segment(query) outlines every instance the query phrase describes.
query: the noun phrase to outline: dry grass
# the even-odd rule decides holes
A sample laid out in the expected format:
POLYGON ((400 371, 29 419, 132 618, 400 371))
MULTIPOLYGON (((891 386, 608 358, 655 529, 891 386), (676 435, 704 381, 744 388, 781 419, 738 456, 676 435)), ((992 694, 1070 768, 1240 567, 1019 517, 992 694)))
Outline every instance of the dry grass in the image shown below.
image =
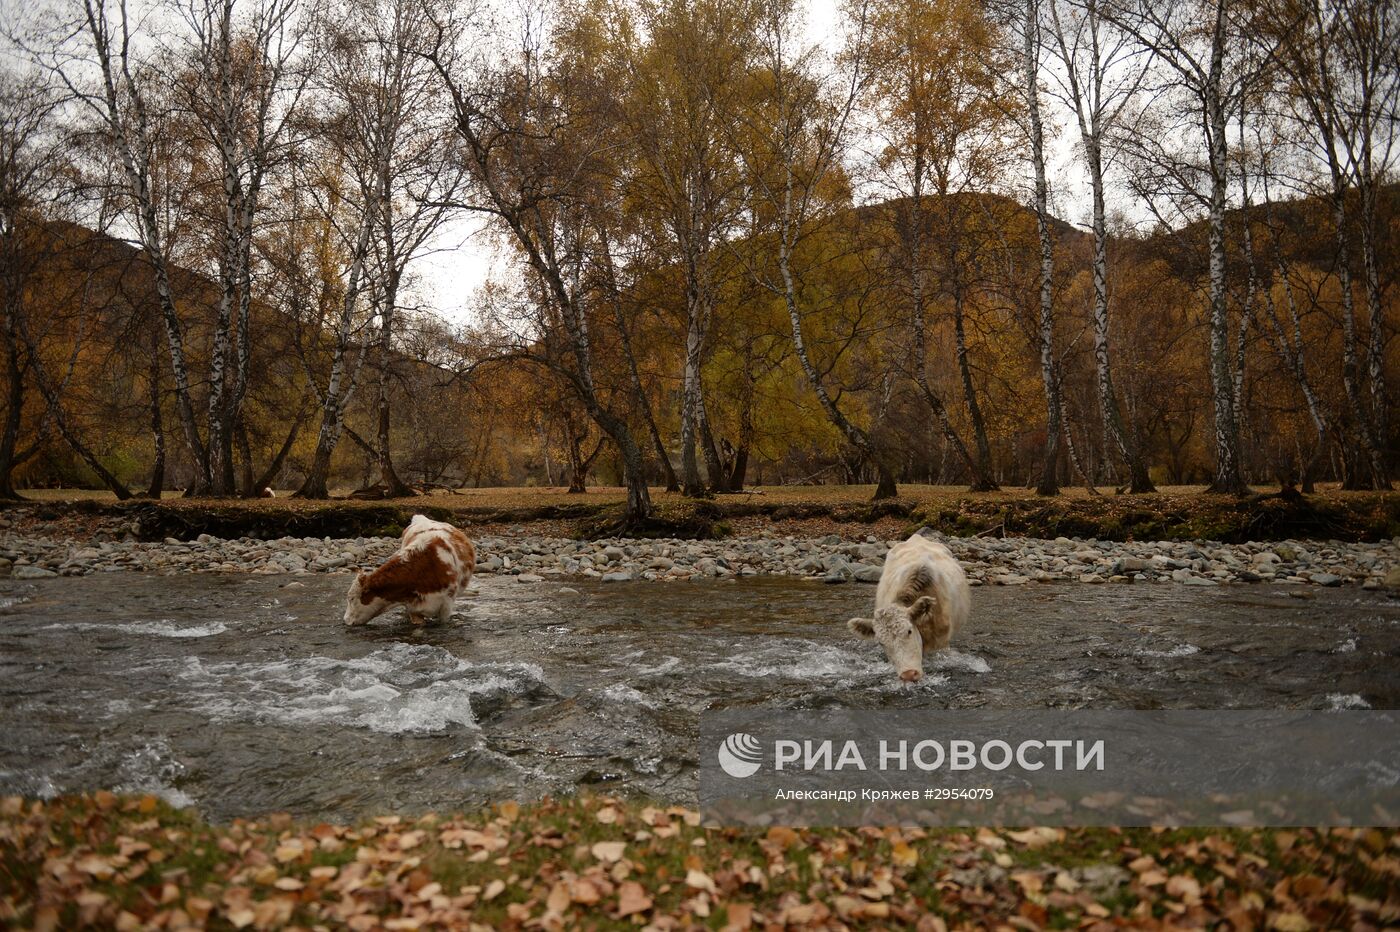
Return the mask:
POLYGON ((1375 541, 1400 536, 1400 493, 1344 492, 1331 485, 1304 499, 1285 499, 1267 493, 1246 498, 1206 494, 1203 486, 1171 486, 1151 495, 1088 494, 1083 488, 1070 488, 1058 497, 1044 498, 1022 488, 974 494, 959 486, 901 485, 898 501, 872 502, 873 485, 764 487, 702 501, 653 488, 654 515, 641 525, 621 525, 625 490, 598 486, 581 495, 560 488, 484 488, 381 501, 276 499, 188 499, 172 494, 158 504, 138 500, 117 506, 109 493, 42 489, 31 506, 19 509, 20 520, 47 534, 82 536, 100 521, 136 516, 149 539, 210 533, 216 536, 396 536, 416 511, 484 533, 506 532, 572 537, 643 536, 716 537, 767 532, 798 536, 901 536, 922 525, 960 536, 988 533, 1036 537, 1095 537, 1112 540, 1204 539, 1233 541, 1309 538, 1375 541))
MULTIPOLYGON (((615 486, 593 486, 585 494, 569 494, 565 487, 509 487, 465 488, 450 492, 435 492, 425 496, 387 500, 391 505, 427 501, 445 508, 527 508, 574 505, 579 503, 620 504, 625 500, 625 489, 615 486)), ((874 491, 874 485, 813 485, 809 486, 757 486, 745 493, 716 496, 720 503, 738 502, 751 496, 767 504, 868 504, 874 491)), ((965 500, 994 502, 1036 500, 1035 491, 1022 488, 1005 488, 997 492, 973 493, 964 486, 943 485, 901 484, 898 498, 920 504, 941 504, 965 500)), ((31 489, 20 491, 25 498, 46 502, 82 500, 105 502, 116 502, 115 496, 108 490, 66 489, 31 489)), ((246 506, 267 508, 315 506, 319 503, 290 498, 290 493, 280 493, 277 499, 253 499, 240 502, 246 506)), ((1199 485, 1158 486, 1159 495, 1177 497, 1205 494, 1205 486, 1199 485)), ((1376 493, 1341 491, 1338 484, 1318 484, 1319 493, 1329 498, 1365 497, 1376 493)), ((681 503, 688 499, 655 486, 650 491, 656 503, 681 503)), ((1077 486, 1062 489, 1061 500, 1092 500, 1085 488, 1077 486)), ((200 499, 186 499, 180 492, 165 492, 161 499, 166 502, 208 502, 200 499)), ((345 500, 351 489, 334 489, 333 500, 345 500)), ((1111 487, 1100 490, 1106 496, 1114 495, 1111 487)), ((1261 486, 1255 490, 1266 493, 1274 490, 1261 486)))

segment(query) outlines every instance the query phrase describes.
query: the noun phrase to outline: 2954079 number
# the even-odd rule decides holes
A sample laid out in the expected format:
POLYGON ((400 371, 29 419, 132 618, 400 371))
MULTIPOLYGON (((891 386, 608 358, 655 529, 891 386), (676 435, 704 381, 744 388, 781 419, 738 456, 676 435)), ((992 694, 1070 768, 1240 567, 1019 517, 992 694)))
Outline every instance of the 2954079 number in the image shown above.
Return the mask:
POLYGON ((939 787, 937 788, 930 788, 925 791, 924 798, 928 800, 990 800, 994 798, 994 790, 990 788, 939 787))

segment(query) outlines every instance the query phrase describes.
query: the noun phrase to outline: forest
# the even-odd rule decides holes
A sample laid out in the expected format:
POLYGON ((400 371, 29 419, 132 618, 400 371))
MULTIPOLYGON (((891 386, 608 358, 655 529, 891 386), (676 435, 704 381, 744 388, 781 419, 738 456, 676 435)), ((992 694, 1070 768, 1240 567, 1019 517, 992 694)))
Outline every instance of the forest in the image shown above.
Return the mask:
POLYGON ((1395 150, 1400 84, 1400 18, 1394 4, 1355 0, 849 0, 835 8, 789 0, 64 0, 0 19, 0 342, 4 355, 0 498, 47 486, 106 488, 117 496, 358 495, 392 497, 461 486, 625 485, 630 518, 649 514, 653 486, 701 496, 793 483, 873 483, 880 499, 906 483, 1139 493, 1183 483, 1237 495, 1256 485, 1389 489, 1400 439, 1392 398, 1399 371, 1395 150), (497 257, 464 315, 443 312, 425 269, 479 263, 497 257))

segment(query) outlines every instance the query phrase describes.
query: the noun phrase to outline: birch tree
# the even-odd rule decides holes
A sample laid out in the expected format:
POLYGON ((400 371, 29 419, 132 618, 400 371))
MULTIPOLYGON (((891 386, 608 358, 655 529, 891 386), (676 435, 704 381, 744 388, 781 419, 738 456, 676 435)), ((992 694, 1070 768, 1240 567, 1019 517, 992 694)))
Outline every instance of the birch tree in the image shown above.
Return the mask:
MULTIPOLYGON (((802 288, 798 263, 802 247, 818 232, 829 233, 836 214, 848 206, 848 201, 830 196, 844 185, 834 177, 840 175, 852 110, 869 74, 864 44, 867 33, 866 6, 857 4, 848 9, 852 27, 844 73, 821 70, 818 49, 802 45, 796 37, 802 25, 791 3, 774 2, 765 9, 759 55, 760 93, 741 117, 744 135, 758 145, 744 147, 753 215, 768 218, 772 228, 761 231, 773 239, 777 250, 772 265, 756 264, 750 267, 759 285, 782 299, 788 318, 795 355, 824 413, 858 457, 872 463, 877 475, 876 501, 897 496, 896 476, 888 452, 878 446, 869 430, 859 425, 833 394, 828 383, 834 360, 819 365, 808 342, 807 319, 824 308, 814 305, 812 290, 802 288)), ((755 231, 754 240, 763 241, 766 237, 755 231)))
POLYGON ((61 23, 49 46, 38 55, 65 85, 74 101, 98 125, 98 135, 120 165, 123 206, 146 261, 150 264, 173 373, 176 413, 195 470, 189 494, 204 494, 212 487, 209 457, 196 420, 185 342, 185 327, 177 309, 171 283, 171 261, 160 215, 162 210, 157 185, 160 114, 154 111, 160 93, 152 87, 153 71, 139 55, 142 47, 139 22, 134 22, 125 0, 78 0, 75 16, 61 23))
POLYGON ((638 4, 636 22, 625 16, 610 42, 626 64, 617 70, 628 82, 622 93, 621 109, 637 160, 628 174, 631 200, 638 215, 649 216, 666 254, 678 265, 684 283, 685 329, 681 419, 681 486, 685 495, 703 495, 697 451, 705 458, 710 487, 721 482, 719 460, 708 428, 702 369, 715 312, 717 257, 725 237, 731 235, 739 203, 740 165, 724 125, 746 83, 756 5, 748 0, 655 0, 638 4))
POLYGON ((1238 425, 1235 420, 1235 384, 1228 297, 1229 287, 1226 254, 1226 210, 1231 171, 1227 133, 1228 122, 1238 114, 1239 104, 1258 79, 1268 55, 1253 54, 1242 39, 1238 16, 1239 0, 1196 0, 1164 6, 1151 0, 1117 0, 1100 8, 1105 18, 1128 34, 1152 58, 1165 77, 1161 85, 1153 88, 1177 125, 1136 135, 1140 162, 1152 176, 1138 187, 1150 202, 1155 195, 1175 199, 1183 211, 1205 210, 1208 241, 1208 368, 1211 380, 1215 473, 1209 491, 1243 495, 1249 491, 1241 467, 1238 425), (1185 151, 1173 148, 1176 134, 1187 140, 1185 151))
POLYGON ((341 108, 348 166, 353 174, 370 231, 366 275, 374 283, 369 290, 376 322, 374 341, 378 392, 375 407, 374 453, 379 471, 378 484, 388 498, 412 494, 412 490, 397 474, 392 459, 390 389, 396 366, 395 338, 398 331, 405 278, 413 261, 421 256, 448 217, 462 180, 461 163, 444 157, 452 134, 437 79, 430 64, 414 51, 422 42, 428 22, 417 0, 348 0, 335 9, 331 52, 326 63, 332 91, 341 108))
POLYGON ((1382 449, 1372 459, 1372 477, 1375 487, 1390 489, 1390 465, 1385 448, 1390 434, 1391 395, 1385 377, 1384 352, 1388 338, 1377 245, 1384 235, 1379 223, 1378 203, 1395 167, 1400 130, 1400 14, 1392 3, 1342 0, 1343 73, 1349 82, 1343 111, 1349 116, 1349 130, 1345 137, 1360 200, 1360 236, 1369 322, 1367 365, 1372 431, 1382 449))
POLYGON ((471 181, 462 207, 495 219, 511 239, 531 274, 534 293, 546 310, 540 322, 564 345, 566 362, 556 363, 556 371, 567 380, 590 417, 619 449, 627 493, 624 522, 632 527, 649 519, 652 508, 642 453, 624 413, 614 408, 595 375, 595 340, 592 333, 604 303, 587 290, 589 265, 596 261, 599 245, 589 221, 590 197, 607 196, 606 152, 613 150, 615 126, 601 102, 607 98, 587 63, 553 56, 532 21, 520 48, 507 49, 495 60, 481 46, 482 10, 445 2, 430 9, 431 33, 419 53, 431 64, 450 98, 455 141, 471 181))
MULTIPOLYGON (((345 414, 359 384, 359 375, 367 354, 363 337, 367 322, 361 297, 373 284, 367 275, 374 222, 364 189, 345 179, 345 149, 354 149, 344 130, 325 133, 332 150, 321 156, 317 167, 322 176, 306 184, 314 201, 315 224, 322 227, 323 244, 319 250, 321 286, 319 297, 306 300, 301 310, 313 321, 311 346, 329 343, 330 357, 324 388, 307 358, 309 350, 301 339, 297 340, 308 383, 318 400, 321 413, 313 457, 295 496, 320 500, 329 497, 328 481, 332 457, 345 430, 345 414)), ((347 117, 342 111, 327 122, 332 126, 347 117)), ((302 187, 294 178, 293 187, 302 187)))
POLYGON ((1137 426, 1125 422, 1113 378, 1110 333, 1110 303, 1107 250, 1106 172, 1111 159, 1106 146, 1112 134, 1133 130, 1122 125, 1147 71, 1144 51, 1127 32, 1115 29, 1102 15, 1099 0, 1048 0, 1047 5, 1054 49, 1063 68, 1054 70, 1062 96, 1074 113, 1092 198, 1093 349, 1100 414, 1106 439, 1118 451, 1129 471, 1129 490, 1135 493, 1154 492, 1137 426))
POLYGON ((1033 207, 1035 211, 1039 252, 1039 282, 1038 355, 1046 402, 1046 438, 1041 471, 1036 490, 1038 495, 1051 496, 1059 494, 1059 445, 1062 428, 1062 401, 1056 367, 1054 293, 1054 244, 1050 229, 1049 198, 1040 87, 1042 45, 1041 0, 1026 0, 1021 19, 1023 86, 1026 102, 1026 126, 1028 146, 1034 181, 1033 207))
POLYGON ((973 491, 995 490, 990 447, 967 332, 983 260, 999 238, 984 222, 987 213, 977 199, 997 183, 1010 156, 1010 113, 999 93, 997 73, 1010 63, 1002 59, 987 9, 961 0, 883 0, 872 5, 870 100, 876 184, 888 192, 888 208, 892 218, 894 275, 907 283, 907 311, 912 343, 912 375, 947 439, 969 471, 973 491), (947 303, 953 331, 953 362, 973 441, 968 445, 955 429, 946 404, 927 372, 929 318, 939 297, 947 303))
MULTIPOLYGON (((208 373, 207 443, 211 494, 234 494, 234 439, 250 380, 250 314, 253 297, 252 254, 265 180, 290 145, 297 143, 293 122, 305 85, 308 69, 298 67, 307 31, 315 15, 298 0, 197 0, 178 8, 188 30, 185 42, 170 64, 189 73, 171 83, 213 154, 219 186, 215 232, 218 295, 208 373)), ((243 495, 255 495, 258 489, 244 488, 243 495)))
POLYGON ((1363 456, 1364 468, 1351 468, 1343 483, 1352 488, 1389 487, 1385 443, 1388 408, 1383 365, 1384 319, 1375 252, 1375 205, 1379 179, 1392 162, 1397 101, 1400 85, 1396 15, 1389 5, 1327 0, 1271 0, 1264 4, 1256 44, 1277 48, 1281 80, 1276 98, 1297 128, 1304 152, 1324 168, 1321 192, 1330 205, 1341 307, 1342 339, 1342 379, 1347 401, 1343 422, 1363 456), (1354 236, 1359 234, 1362 265, 1361 286, 1369 316, 1369 337, 1363 347, 1356 296, 1354 236))
POLYGON ((33 432, 22 438, 27 402, 33 379, 32 358, 23 333, 28 307, 29 280, 39 262, 43 237, 35 227, 44 202, 55 195, 54 184, 64 164, 61 154, 62 138, 54 124, 59 98, 37 75, 0 69, 0 347, 5 363, 4 419, 0 434, 0 499, 19 500, 14 484, 13 471, 41 451, 48 427, 47 414, 36 424, 30 419, 33 432))

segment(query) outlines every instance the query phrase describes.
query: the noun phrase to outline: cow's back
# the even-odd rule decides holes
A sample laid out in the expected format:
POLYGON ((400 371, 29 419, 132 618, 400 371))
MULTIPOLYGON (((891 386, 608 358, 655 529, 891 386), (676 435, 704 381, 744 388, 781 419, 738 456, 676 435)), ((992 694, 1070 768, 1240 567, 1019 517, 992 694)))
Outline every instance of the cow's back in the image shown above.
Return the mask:
POLYGON ((475 566, 474 546, 461 531, 449 525, 417 516, 404 533, 399 550, 369 576, 363 586, 362 598, 378 597, 393 602, 413 603, 440 592, 454 595, 468 585, 475 566))
MULTIPOLYGON (((964 571, 947 546, 917 535, 890 548, 876 595, 877 607, 897 605, 907 608, 913 606, 921 597, 932 597, 938 604, 939 612, 947 623, 950 635, 965 623, 970 613, 970 592, 964 571)), ((915 619, 922 629, 925 623, 923 619, 915 619)))
POLYGON ((401 548, 366 578, 362 585, 361 598, 366 604, 375 597, 394 603, 414 603, 439 592, 456 590, 457 584, 457 573, 446 543, 436 535, 418 537, 411 547, 401 548))

